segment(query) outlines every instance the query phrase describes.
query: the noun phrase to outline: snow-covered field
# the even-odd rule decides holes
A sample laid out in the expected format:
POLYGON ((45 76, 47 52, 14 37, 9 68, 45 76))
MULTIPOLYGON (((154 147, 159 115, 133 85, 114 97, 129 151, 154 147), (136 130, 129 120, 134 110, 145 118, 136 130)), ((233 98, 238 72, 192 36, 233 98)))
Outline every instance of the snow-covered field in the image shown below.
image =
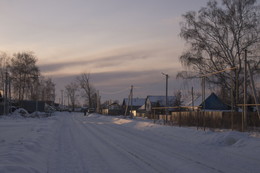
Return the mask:
POLYGON ((0 173, 85 173, 89 172, 98 173, 102 172, 107 173, 141 173, 145 172, 150 173, 161 173, 184 172, 201 173, 205 172, 210 173, 218 172, 235 173, 260 173, 260 141, 259 134, 253 134, 228 131, 224 132, 198 131, 194 128, 184 128, 165 126, 154 124, 148 120, 138 119, 130 120, 117 117, 103 116, 96 114, 92 114, 88 116, 83 116, 83 113, 77 113, 57 112, 54 116, 43 118, 23 118, 18 116, 10 117, 0 116, 0 173))

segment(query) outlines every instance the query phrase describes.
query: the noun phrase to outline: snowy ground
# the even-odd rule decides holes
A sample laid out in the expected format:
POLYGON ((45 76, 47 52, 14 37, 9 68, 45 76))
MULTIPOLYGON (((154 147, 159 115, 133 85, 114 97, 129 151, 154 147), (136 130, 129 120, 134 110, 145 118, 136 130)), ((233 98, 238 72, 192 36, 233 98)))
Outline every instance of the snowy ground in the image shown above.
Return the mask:
POLYGON ((123 173, 151 173, 184 172, 201 173, 205 172, 210 173, 218 172, 235 173, 260 173, 260 141, 259 134, 251 135, 247 133, 233 132, 230 131, 226 132, 198 131, 194 128, 182 128, 157 125, 147 120, 138 119, 132 120, 93 114, 87 117, 80 113, 64 113, 57 112, 53 117, 44 118, 0 117, 0 173, 85 173, 89 172, 98 173, 123 173))

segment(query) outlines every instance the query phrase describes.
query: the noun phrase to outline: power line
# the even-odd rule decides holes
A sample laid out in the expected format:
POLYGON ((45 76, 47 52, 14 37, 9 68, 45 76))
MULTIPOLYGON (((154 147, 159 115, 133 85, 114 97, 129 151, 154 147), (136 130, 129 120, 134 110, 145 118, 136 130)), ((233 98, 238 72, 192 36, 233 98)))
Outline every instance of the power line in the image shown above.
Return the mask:
POLYGON ((118 91, 112 92, 101 91, 100 89, 100 93, 109 95, 118 94, 126 91, 130 89, 129 88, 125 88, 118 91))
MULTIPOLYGON (((113 91, 115 92, 111 91, 113 92, 105 91, 100 91, 102 90, 98 91, 103 94, 110 95, 122 93, 129 90, 129 87, 125 88, 124 88, 118 91, 113 91)), ((132 88, 137 89, 148 88, 146 87, 142 87, 136 86, 138 87, 134 87, 132 88)))

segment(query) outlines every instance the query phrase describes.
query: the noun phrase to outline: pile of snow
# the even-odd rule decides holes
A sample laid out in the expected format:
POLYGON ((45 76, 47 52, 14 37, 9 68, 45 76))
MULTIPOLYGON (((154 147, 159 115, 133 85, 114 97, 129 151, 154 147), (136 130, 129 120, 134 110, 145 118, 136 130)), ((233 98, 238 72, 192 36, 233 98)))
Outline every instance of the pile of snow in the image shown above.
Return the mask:
POLYGON ((8 118, 9 117, 14 119, 21 118, 35 118, 48 117, 54 114, 54 113, 39 112, 38 110, 38 112, 34 112, 30 114, 26 109, 22 108, 19 108, 17 109, 13 112, 5 116, 1 116, 4 118, 8 118))
POLYGON ((37 111, 38 112, 32 112, 34 113, 30 114, 30 117, 34 118, 39 117, 47 117, 52 115, 52 113, 41 112, 37 111))
POLYGON ((94 118, 98 118, 103 117, 102 115, 95 113, 92 113, 88 114, 88 117, 94 118))
POLYGON ((30 115, 27 110, 26 110, 22 108, 19 108, 15 110, 11 115, 14 117, 19 117, 20 116, 25 117, 29 117, 30 115))

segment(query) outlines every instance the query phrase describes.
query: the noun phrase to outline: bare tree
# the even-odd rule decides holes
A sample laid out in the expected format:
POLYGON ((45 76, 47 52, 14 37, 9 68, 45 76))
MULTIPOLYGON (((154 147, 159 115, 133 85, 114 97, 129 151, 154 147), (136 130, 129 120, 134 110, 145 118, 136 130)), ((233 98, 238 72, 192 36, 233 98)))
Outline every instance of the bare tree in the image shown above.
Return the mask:
POLYGON ((36 65, 37 59, 35 55, 31 52, 21 52, 14 54, 11 60, 10 68, 12 80, 12 84, 14 91, 15 97, 19 100, 29 99, 33 97, 33 94, 37 88, 38 83, 40 74, 39 68, 36 65))
POLYGON ((68 96, 68 98, 70 101, 72 108, 73 112, 75 109, 75 108, 77 100, 78 94, 77 96, 78 88, 78 84, 75 82, 71 82, 70 84, 66 85, 65 89, 66 89, 65 91, 68 96))
POLYGON ((51 78, 47 78, 47 80, 45 77, 41 76, 39 83, 38 92, 39 97, 40 95, 40 100, 49 102, 53 102, 54 104, 55 98, 55 85, 52 80, 51 78))
POLYGON ((181 106, 182 102, 182 95, 180 89, 178 92, 177 90, 174 94, 175 99, 173 103, 173 106, 181 106))
POLYGON ((96 90, 95 89, 91 83, 90 80, 90 73, 86 74, 88 73, 82 73, 77 79, 80 87, 83 91, 84 93, 83 95, 86 99, 88 103, 89 108, 93 108, 95 105, 95 99, 96 101, 95 94, 96 90))
MULTIPOLYGON (((182 64, 199 75, 210 73, 222 70, 226 68, 236 67, 237 79, 232 72, 225 72, 217 74, 212 77, 207 79, 208 82, 215 84, 225 91, 226 95, 230 93, 230 89, 235 86, 242 86, 243 80, 240 76, 243 72, 244 51, 247 50, 252 53, 256 53, 257 48, 259 48, 260 34, 260 16, 259 5, 256 5, 256 0, 223 0, 221 5, 217 4, 220 1, 212 0, 208 2, 206 7, 202 8, 197 12, 188 12, 183 16, 184 20, 181 24, 181 31, 180 35, 190 46, 188 50, 180 57, 182 64)), ((254 73, 259 73, 260 60, 259 56, 250 56, 248 58, 254 73)), ((178 76, 187 77, 190 75, 186 72, 178 73, 178 76)), ((238 93, 233 92, 233 97, 238 96, 238 93)))

